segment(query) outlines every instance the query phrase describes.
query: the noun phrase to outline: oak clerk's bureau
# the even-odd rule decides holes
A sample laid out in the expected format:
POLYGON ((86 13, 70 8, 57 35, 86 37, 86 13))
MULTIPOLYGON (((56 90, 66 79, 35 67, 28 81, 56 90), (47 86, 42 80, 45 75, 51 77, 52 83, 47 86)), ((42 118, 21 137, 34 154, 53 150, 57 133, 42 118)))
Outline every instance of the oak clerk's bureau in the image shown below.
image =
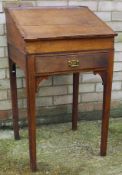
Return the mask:
POLYGON ((78 95, 79 77, 79 73, 85 71, 89 71, 95 74, 99 74, 102 80, 104 88, 103 97, 103 110, 102 119, 100 156, 106 156, 108 129, 110 106, 113 67, 114 45, 114 38, 116 34, 102 21, 97 17, 86 7, 5 7, 7 30, 7 37, 9 61, 10 77, 12 100, 13 122, 15 139, 19 139, 18 112, 17 97, 16 74, 16 64, 24 71, 26 80, 27 98, 28 121, 29 135, 30 166, 33 172, 37 169, 36 162, 36 132, 35 99, 35 95, 38 89, 39 83, 44 79, 46 79, 50 76, 60 74, 73 74, 73 93, 72 116, 72 129, 77 130, 78 108, 78 95))

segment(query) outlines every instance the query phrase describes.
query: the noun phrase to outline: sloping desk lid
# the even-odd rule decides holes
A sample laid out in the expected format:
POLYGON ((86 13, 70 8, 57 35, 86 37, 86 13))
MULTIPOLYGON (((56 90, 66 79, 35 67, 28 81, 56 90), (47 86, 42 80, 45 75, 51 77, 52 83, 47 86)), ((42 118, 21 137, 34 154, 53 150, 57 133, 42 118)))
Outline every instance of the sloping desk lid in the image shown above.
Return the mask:
POLYGON ((50 39, 77 38, 83 38, 104 37, 109 37, 114 36, 117 34, 101 20, 91 11, 86 7, 17 7, 15 8, 9 8, 7 9, 12 17, 14 21, 16 26, 19 30, 22 36, 25 40, 31 40, 50 39))

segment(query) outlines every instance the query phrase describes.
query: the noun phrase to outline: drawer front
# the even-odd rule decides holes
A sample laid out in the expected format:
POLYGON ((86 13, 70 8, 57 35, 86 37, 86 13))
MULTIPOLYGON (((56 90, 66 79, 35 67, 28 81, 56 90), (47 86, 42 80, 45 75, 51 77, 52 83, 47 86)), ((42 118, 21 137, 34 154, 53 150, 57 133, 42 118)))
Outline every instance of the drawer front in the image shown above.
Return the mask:
POLYGON ((70 72, 84 70, 88 70, 96 68, 100 68, 107 67, 108 63, 108 52, 91 52, 93 53, 81 52, 83 53, 65 54, 55 54, 36 56, 36 73, 43 74, 54 74, 64 72, 70 72))

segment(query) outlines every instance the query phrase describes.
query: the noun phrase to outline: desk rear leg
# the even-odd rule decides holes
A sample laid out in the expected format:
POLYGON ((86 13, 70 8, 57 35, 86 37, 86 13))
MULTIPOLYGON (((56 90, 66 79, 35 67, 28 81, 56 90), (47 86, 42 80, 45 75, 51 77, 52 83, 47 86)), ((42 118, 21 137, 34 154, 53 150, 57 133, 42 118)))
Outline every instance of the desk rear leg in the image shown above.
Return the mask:
POLYGON ((17 141, 18 140, 20 139, 19 130, 19 125, 18 120, 19 122, 18 111, 18 105, 17 94, 17 90, 16 75, 16 65, 9 57, 9 68, 10 82, 11 94, 12 106, 13 122, 14 137, 17 141))
POLYGON ((79 87, 79 73, 73 73, 73 97, 72 112, 72 130, 77 130, 77 126, 78 116, 78 101, 79 87))

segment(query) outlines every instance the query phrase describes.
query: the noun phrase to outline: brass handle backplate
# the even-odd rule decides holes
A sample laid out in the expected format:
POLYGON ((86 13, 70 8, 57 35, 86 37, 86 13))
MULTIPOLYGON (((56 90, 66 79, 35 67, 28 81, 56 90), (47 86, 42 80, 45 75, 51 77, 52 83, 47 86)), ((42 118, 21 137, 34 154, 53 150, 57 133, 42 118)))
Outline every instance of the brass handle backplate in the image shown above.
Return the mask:
POLYGON ((74 67, 78 67, 79 65, 79 60, 69 60, 68 62, 68 66, 74 68, 74 67))

